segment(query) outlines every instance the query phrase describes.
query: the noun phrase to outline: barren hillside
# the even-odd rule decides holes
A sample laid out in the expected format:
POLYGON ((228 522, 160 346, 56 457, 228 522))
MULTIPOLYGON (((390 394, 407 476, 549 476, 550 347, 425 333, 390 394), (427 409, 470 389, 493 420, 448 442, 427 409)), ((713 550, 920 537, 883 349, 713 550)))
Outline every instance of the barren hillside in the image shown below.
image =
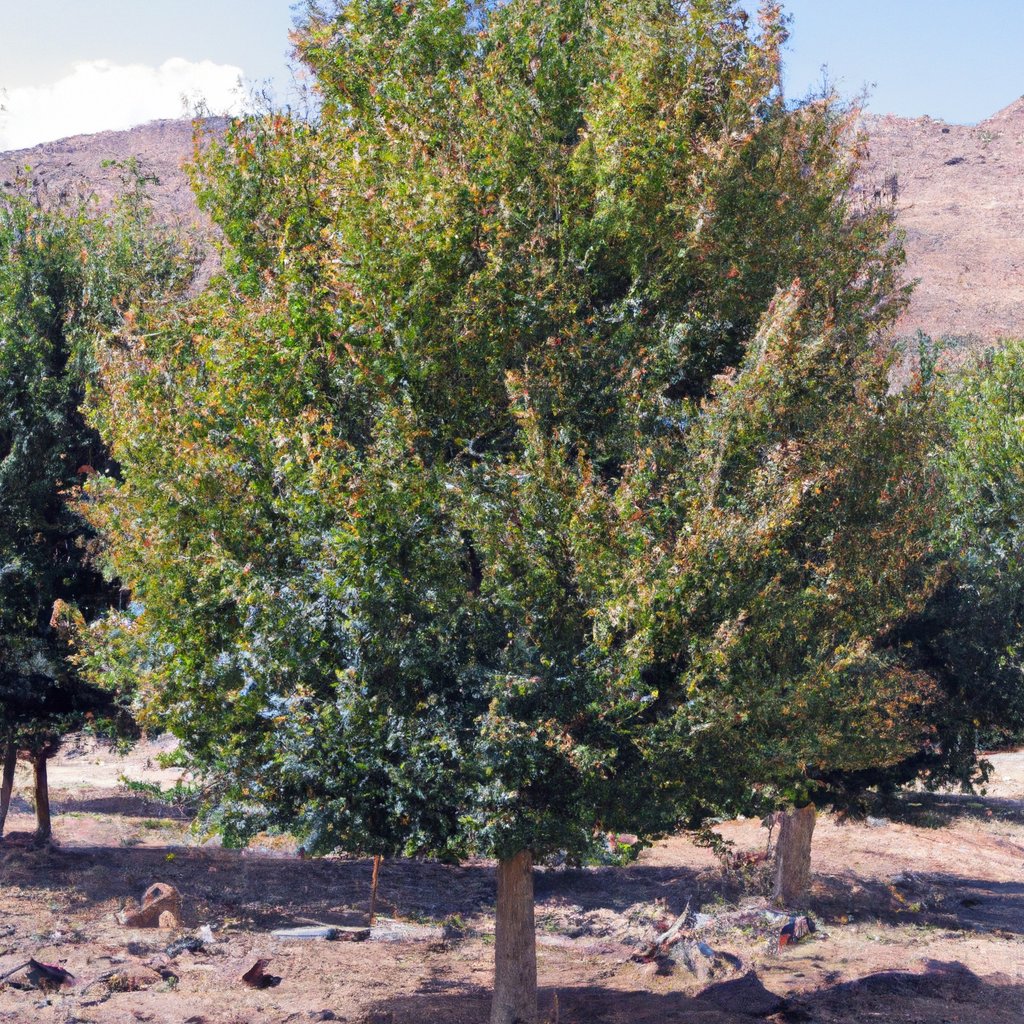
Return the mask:
POLYGON ((864 122, 870 141, 870 159, 865 176, 874 188, 889 191, 894 185, 907 241, 909 277, 920 279, 913 302, 901 325, 901 332, 911 333, 919 328, 933 335, 975 335, 982 343, 1024 333, 1024 97, 976 126, 953 125, 927 118, 906 119, 889 116, 868 116, 864 122))
MULTIPOLYGON (((870 140, 870 157, 864 173, 865 188, 889 194, 895 190, 907 239, 909 277, 919 279, 915 298, 899 329, 909 335, 919 328, 933 335, 973 336, 983 343, 1024 332, 1024 97, 977 126, 952 125, 929 118, 907 119, 874 114, 863 121, 870 140)), ((0 184, 8 187, 30 166, 30 180, 53 196, 94 194, 103 202, 120 187, 120 171, 104 163, 138 157, 144 170, 160 179, 151 192, 158 214, 165 222, 189 226, 203 224, 181 165, 192 153, 192 129, 189 121, 158 121, 126 131, 77 136, 19 151, 0 154, 0 184)))
MULTIPOLYGON (((115 165, 136 157, 142 171, 159 179, 150 189, 157 215, 166 223, 189 227, 201 225, 202 221, 182 166, 192 153, 192 123, 187 120, 162 120, 128 130, 76 136, 22 150, 0 153, 0 185, 9 189, 25 176, 37 188, 54 198, 95 197, 102 203, 108 202, 120 190, 122 171, 115 165)), ((215 128, 224 126, 224 119, 213 119, 210 125, 215 128)))

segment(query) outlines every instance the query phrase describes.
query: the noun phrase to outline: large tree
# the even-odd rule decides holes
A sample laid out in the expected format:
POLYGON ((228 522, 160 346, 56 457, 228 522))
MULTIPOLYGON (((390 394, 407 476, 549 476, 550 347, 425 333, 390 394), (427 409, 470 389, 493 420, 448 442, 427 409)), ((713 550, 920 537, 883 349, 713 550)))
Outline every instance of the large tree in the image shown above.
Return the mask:
POLYGON ((93 342, 128 324, 142 292, 152 295, 187 276, 188 263, 176 264, 168 241, 149 236, 144 224, 141 193, 134 191, 107 217, 87 205, 49 208, 25 187, 0 195, 0 754, 4 763, 0 790, 0 835, 3 829, 18 755, 33 764, 39 839, 51 835, 45 765, 69 730, 116 714, 114 694, 83 679, 71 662, 77 630, 119 602, 120 584, 103 576, 95 560, 97 536, 74 501, 90 474, 114 472, 115 467, 97 431, 87 423, 81 408, 94 370, 93 342))
POLYGON ((790 108, 778 87, 783 17, 768 3, 756 29, 732 0, 504 3, 356 1, 309 7, 297 34, 299 55, 313 71, 322 101, 312 122, 278 114, 241 121, 198 165, 199 195, 225 232, 224 275, 175 317, 153 316, 126 346, 108 349, 96 421, 124 469, 124 480, 93 477, 91 518, 109 537, 111 566, 134 590, 134 609, 108 619, 94 671, 133 671, 219 795, 210 818, 235 842, 271 826, 299 833, 308 849, 494 855, 499 863, 494 1024, 536 1018, 531 865, 557 850, 584 859, 616 828, 648 836, 751 805, 805 798, 827 771, 898 760, 914 747, 929 688, 884 651, 885 632, 928 581, 920 567, 928 489, 915 410, 888 392, 885 331, 904 300, 890 210, 851 203, 857 144, 849 111, 828 97, 790 108))

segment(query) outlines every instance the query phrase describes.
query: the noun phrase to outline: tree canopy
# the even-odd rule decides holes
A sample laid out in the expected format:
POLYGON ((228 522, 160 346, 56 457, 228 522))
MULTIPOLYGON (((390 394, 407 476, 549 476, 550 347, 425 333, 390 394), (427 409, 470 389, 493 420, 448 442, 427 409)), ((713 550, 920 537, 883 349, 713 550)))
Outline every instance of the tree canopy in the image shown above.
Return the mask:
POLYGON ((0 747, 9 763, 17 752, 34 760, 53 754, 65 732, 114 713, 111 690, 85 682, 69 660, 78 628, 118 603, 120 584, 103 576, 94 558, 100 541, 74 500, 89 475, 117 473, 107 448, 82 411, 87 387, 95 374, 94 339, 124 326, 143 293, 151 295, 167 287, 176 274, 169 249, 144 228, 137 196, 128 196, 119 211, 104 220, 86 205, 48 209, 28 192, 15 190, 0 197, 0 710, 0 747))
POLYGON ((1024 409, 1024 355, 1020 341, 1007 341, 1000 349, 934 381, 938 441, 934 460, 942 481, 943 496, 934 516, 934 557, 940 565, 936 588, 926 604, 902 623, 895 638, 904 651, 904 659, 934 677, 944 696, 935 719, 935 739, 895 775, 902 782, 912 771, 934 786, 955 782, 965 785, 986 781, 989 766, 977 757, 978 751, 1015 740, 1024 729, 1024 677, 1022 671, 1021 627, 1024 610, 1024 578, 1019 541, 1024 512, 1020 475, 1022 447, 1021 414, 1024 409))

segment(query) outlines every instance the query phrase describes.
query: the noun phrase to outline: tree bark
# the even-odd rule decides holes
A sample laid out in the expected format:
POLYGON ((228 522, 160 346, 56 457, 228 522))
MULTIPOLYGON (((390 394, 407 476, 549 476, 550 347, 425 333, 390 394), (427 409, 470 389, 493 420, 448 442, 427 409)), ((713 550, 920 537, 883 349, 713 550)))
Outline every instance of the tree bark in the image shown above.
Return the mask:
POLYGON ((0 779, 0 838, 2 838, 12 796, 17 757, 17 749, 13 741, 9 741, 4 748, 4 755, 2 771, 2 779, 0 779))
POLYGON ((371 929, 375 923, 376 908, 378 895, 379 872, 383 856, 378 854, 373 856, 373 862, 370 899, 369 908, 369 924, 371 929))
POLYGON ((47 757, 43 755, 38 755, 33 758, 34 778, 34 792, 37 824, 36 841, 42 843, 48 842, 52 835, 52 828, 48 788, 47 767, 47 757))
POLYGON ((495 940, 495 979, 490 1024, 536 1024, 538 1011, 536 945, 534 911, 533 858, 532 851, 524 850, 509 858, 500 860, 497 867, 497 898, 495 940))
POLYGON ((805 901, 809 890, 812 838, 816 820, 816 807, 811 803, 805 806, 778 813, 777 820, 780 824, 780 832, 776 849, 774 890, 773 895, 776 902, 787 908, 800 907, 805 901))

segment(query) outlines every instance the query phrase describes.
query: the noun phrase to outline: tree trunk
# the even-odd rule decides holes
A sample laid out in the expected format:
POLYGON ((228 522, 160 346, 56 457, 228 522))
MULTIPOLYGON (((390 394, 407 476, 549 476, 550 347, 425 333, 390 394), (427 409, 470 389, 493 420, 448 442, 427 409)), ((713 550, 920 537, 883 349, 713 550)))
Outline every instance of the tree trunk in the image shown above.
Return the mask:
POLYGON ((497 867, 497 898, 495 940, 495 978, 490 1024, 536 1024, 538 1011, 536 944, 534 914, 533 856, 531 851, 525 850, 508 859, 500 860, 497 867))
POLYGON ((42 843, 48 842, 52 835, 52 829, 48 789, 47 768, 47 759, 45 755, 39 755, 33 758, 34 778, 34 792, 37 824, 36 841, 42 843))
POLYGON ((382 860, 382 855, 378 854, 373 856, 373 862, 370 899, 369 908, 369 924, 372 929, 375 923, 376 908, 378 896, 379 872, 382 860))
POLYGON ((812 804, 777 813, 777 821, 781 824, 776 850, 774 890, 773 895, 776 902, 787 908, 798 907, 806 901, 810 878, 811 846, 816 820, 816 807, 812 804))
POLYGON ((5 746, 2 773, 2 779, 0 779, 0 838, 2 838, 12 796, 17 756, 17 748, 12 740, 5 746))

